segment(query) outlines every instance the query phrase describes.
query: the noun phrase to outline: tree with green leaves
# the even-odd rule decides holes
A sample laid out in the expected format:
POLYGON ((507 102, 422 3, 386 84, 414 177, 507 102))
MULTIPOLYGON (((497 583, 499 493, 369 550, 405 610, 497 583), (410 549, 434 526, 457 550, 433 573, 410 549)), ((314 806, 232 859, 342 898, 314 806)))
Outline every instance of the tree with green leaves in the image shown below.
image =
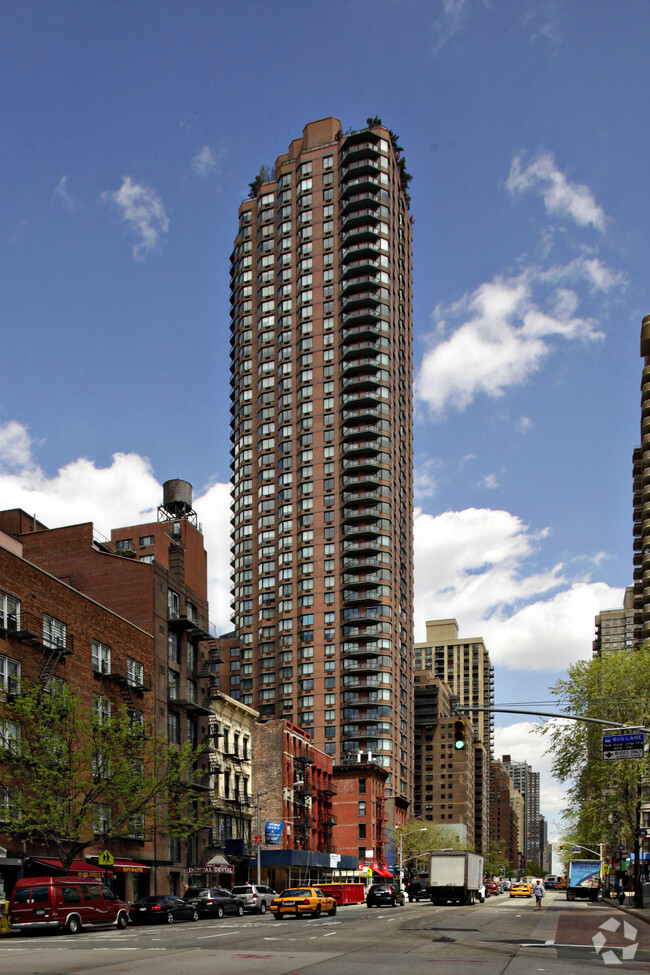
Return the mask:
POLYGON ((413 818, 408 820, 404 828, 396 831, 398 845, 400 833, 403 837, 402 844, 402 856, 405 873, 415 874, 428 869, 428 855, 432 850, 441 849, 467 849, 460 841, 457 834, 453 827, 432 821, 413 818))
POLYGON ((267 182, 271 181, 273 177, 270 167, 262 165, 254 180, 249 183, 249 199, 253 199, 256 198, 262 185, 267 182))
POLYGON ((491 841, 488 846, 484 859, 484 870, 486 875, 491 876, 508 873, 512 872, 513 868, 512 864, 502 849, 502 844, 497 841, 491 841))
MULTIPOLYGON (((560 719, 545 723, 539 730, 546 737, 553 760, 552 772, 560 781, 567 784, 567 833, 581 843, 598 850, 599 842, 622 843, 630 849, 635 838, 638 800, 643 794, 650 775, 650 758, 611 761, 602 759, 602 736, 616 732, 614 727, 594 723, 560 719)), ((577 716, 614 722, 622 728, 648 727, 650 716, 650 646, 644 645, 635 649, 604 652, 602 656, 577 662, 569 667, 567 677, 557 681, 551 689, 560 710, 577 716)))
MULTIPOLYGON (((187 743, 180 746, 171 745, 142 722, 140 714, 125 708, 90 707, 70 685, 53 681, 44 687, 40 682, 28 686, 24 681, 18 692, 5 703, 0 723, 0 784, 0 833, 56 849, 66 872, 86 848, 118 839, 142 839, 155 821, 157 832, 178 839, 186 839, 200 828, 212 824, 209 804, 195 790, 199 774, 195 766, 200 752, 187 743)), ((96 702, 106 702, 107 698, 95 697, 96 702)))

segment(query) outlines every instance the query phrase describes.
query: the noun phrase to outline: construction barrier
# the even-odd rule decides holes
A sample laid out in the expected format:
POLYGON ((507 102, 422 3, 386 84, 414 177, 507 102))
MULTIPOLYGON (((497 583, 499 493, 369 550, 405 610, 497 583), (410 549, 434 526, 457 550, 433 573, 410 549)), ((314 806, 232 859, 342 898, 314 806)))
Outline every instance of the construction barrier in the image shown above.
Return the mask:
POLYGON ((365 885, 362 883, 354 883, 344 884, 318 884, 319 888, 325 893, 335 898, 337 905, 347 905, 359 903, 363 903, 365 899, 365 885))

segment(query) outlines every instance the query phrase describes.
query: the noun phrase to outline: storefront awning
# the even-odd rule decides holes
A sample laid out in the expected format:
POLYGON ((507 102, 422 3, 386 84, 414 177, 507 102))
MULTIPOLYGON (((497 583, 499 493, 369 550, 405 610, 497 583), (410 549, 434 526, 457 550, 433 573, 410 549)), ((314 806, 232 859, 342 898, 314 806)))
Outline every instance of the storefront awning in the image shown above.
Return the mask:
POLYGON ((189 868, 189 873, 196 874, 234 874, 234 867, 222 854, 217 854, 210 859, 204 867, 196 866, 189 868))
MULTIPOLYGON (((112 869, 106 870, 98 865, 79 860, 73 860, 68 873, 81 876, 103 878, 106 876, 113 877, 112 869)), ((30 863, 34 866, 42 866, 50 870, 58 871, 64 874, 64 868, 60 859, 30 857, 30 863)))
POLYGON ((392 879, 394 875, 387 869, 382 867, 373 867, 373 873, 385 878, 390 878, 392 879))
MULTIPOLYGON (((114 862, 112 868, 116 873, 146 873, 150 871, 150 865, 145 864, 126 858, 114 858, 114 862)), ((95 866, 94 862, 92 865, 95 866)))

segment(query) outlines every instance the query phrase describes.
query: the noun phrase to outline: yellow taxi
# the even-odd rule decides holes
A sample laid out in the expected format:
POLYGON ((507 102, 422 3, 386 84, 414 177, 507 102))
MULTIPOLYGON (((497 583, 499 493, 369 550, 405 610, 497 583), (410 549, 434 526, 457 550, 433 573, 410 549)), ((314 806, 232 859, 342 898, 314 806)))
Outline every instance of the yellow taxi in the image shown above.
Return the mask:
POLYGON ((332 916, 336 915, 337 907, 335 899, 331 896, 327 895, 317 887, 309 886, 301 886, 285 889, 282 893, 272 900, 269 906, 270 912, 276 916, 293 915, 297 917, 308 915, 315 918, 319 918, 323 912, 332 916))
POLYGON ((532 895, 532 886, 526 881, 513 881, 510 888, 510 897, 524 896, 528 897, 532 895))

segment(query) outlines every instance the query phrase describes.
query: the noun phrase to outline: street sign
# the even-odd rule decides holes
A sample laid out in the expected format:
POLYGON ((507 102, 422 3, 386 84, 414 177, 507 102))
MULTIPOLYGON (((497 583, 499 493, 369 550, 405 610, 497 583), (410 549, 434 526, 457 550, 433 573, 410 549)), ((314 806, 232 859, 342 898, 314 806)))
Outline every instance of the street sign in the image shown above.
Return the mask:
POLYGON ((610 760, 640 759, 644 757, 644 750, 645 736, 643 732, 638 733, 611 735, 603 735, 602 740, 602 760, 610 760))
POLYGON ((101 866, 106 868, 114 866, 114 858, 112 854, 108 850, 104 850, 98 857, 98 864, 101 866))
POLYGON ((646 828, 642 828, 638 830, 638 835, 640 839, 644 839, 648 836, 648 832, 646 828))
POLYGON ((582 848, 581 846, 573 846, 572 849, 572 853, 577 853, 581 852, 582 848))

